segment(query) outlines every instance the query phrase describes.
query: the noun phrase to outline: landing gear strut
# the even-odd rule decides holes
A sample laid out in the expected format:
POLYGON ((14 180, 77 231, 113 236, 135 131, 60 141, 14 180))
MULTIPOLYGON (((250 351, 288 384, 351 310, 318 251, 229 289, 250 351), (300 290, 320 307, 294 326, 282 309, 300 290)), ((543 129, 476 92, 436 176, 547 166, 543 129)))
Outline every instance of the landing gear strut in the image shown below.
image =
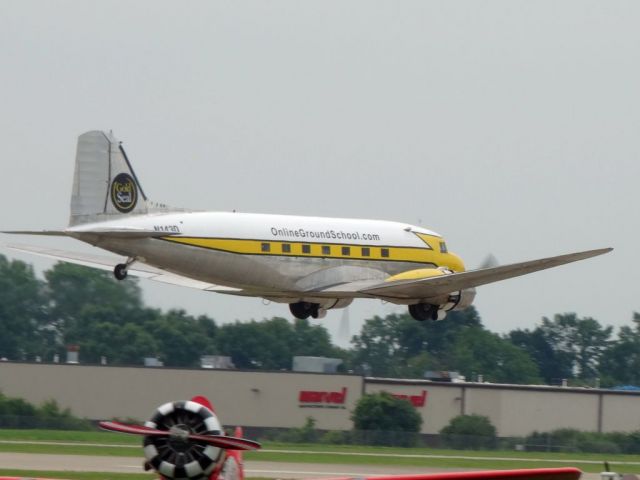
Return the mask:
POLYGON ((134 263, 137 260, 134 258, 129 258, 126 263, 121 263, 116 265, 113 272, 116 279, 119 280, 123 280, 127 277, 128 273, 128 269, 130 265, 134 263))
POLYGON ((408 307, 410 315, 416 320, 421 321, 432 320, 434 321, 439 319, 439 306, 425 303, 419 303, 417 304, 409 305, 408 307))

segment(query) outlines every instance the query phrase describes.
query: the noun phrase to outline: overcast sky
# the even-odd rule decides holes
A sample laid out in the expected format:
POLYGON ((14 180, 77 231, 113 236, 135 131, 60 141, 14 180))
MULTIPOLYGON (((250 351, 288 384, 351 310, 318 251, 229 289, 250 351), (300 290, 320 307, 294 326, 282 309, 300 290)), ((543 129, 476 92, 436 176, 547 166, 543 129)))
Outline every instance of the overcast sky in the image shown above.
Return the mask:
MULTIPOLYGON (((609 245, 617 250, 606 256, 479 288, 476 304, 486 326, 495 331, 534 327, 542 317, 569 311, 617 326, 630 323, 632 312, 640 309, 637 237, 640 163, 640 3, 635 1, 319 1, 221 2, 0 0, 0 137, 1 151, 0 228, 51 229, 66 227, 77 136, 90 129, 110 129, 121 139, 149 198, 172 205, 201 209, 386 219, 418 224, 441 233, 472 269, 490 252, 503 264, 609 245)), ((259 319, 288 314, 287 305, 264 305, 260 299, 233 298, 141 281, 149 306, 184 308, 194 314, 206 313, 219 321, 259 319)), ((359 300, 350 308, 351 332, 356 334, 364 317, 405 310, 373 300, 359 300)), ((71 249, 83 248, 73 240, 3 237, 0 241, 28 242, 71 249)), ((343 313, 334 310, 323 322, 335 333, 343 313)), ((34 263, 38 269, 49 268, 52 262, 1 252, 34 263)))

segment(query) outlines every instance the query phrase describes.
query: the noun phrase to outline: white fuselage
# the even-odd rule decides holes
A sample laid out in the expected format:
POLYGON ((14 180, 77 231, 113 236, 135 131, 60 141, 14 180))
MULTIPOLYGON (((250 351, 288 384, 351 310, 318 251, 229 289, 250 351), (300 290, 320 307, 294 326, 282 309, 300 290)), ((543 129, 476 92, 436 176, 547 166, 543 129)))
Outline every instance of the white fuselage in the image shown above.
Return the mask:
POLYGON ((72 227, 67 232, 74 237, 118 254, 127 256, 175 273, 219 285, 262 291, 302 291, 321 286, 356 280, 384 279, 391 275, 418 268, 446 266, 454 270, 464 270, 463 264, 457 256, 446 253, 442 237, 435 232, 419 227, 390 221, 215 212, 188 212, 184 213, 166 213, 121 217, 115 220, 72 227), (105 238, 94 234, 97 228, 150 231, 158 232, 158 238, 105 238))

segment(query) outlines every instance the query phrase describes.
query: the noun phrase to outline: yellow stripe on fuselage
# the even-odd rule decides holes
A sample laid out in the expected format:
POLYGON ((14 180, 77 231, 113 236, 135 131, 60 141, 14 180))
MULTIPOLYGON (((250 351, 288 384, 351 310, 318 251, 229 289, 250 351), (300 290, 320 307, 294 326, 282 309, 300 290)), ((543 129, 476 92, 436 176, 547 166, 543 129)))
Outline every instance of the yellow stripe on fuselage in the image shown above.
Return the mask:
MULTIPOLYGON (((437 266, 447 266, 458 271, 458 263, 454 260, 452 265, 448 265, 453 260, 449 254, 444 254, 432 248, 414 247, 384 246, 359 245, 326 243, 292 242, 266 240, 168 236, 161 239, 172 242, 192 246, 238 254, 299 257, 368 260, 422 263, 433 264, 437 266), (304 246, 309 249, 308 254, 303 250, 304 246), (329 253, 322 249, 329 246, 329 253)), ((434 237, 438 241, 441 237, 434 237)))

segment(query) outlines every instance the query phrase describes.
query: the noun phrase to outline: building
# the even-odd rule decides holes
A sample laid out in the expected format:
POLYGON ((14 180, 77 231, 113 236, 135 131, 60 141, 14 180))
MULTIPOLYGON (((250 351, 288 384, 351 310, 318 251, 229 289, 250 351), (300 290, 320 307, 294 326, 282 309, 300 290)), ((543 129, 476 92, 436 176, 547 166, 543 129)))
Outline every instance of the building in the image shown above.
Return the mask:
POLYGON ((463 382, 459 383, 371 378, 357 375, 289 372, 274 372, 204 369, 125 367, 89 365, 0 362, 0 391, 8 396, 19 397, 36 404, 54 398, 62 408, 70 408, 75 415, 92 419, 128 418, 147 419, 159 404, 171 401, 187 399, 195 395, 204 395, 210 398, 225 424, 252 427, 301 427, 309 415, 315 419, 317 428, 331 430, 346 430, 352 427, 350 415, 362 394, 385 391, 412 401, 424 419, 422 433, 435 434, 454 417, 461 414, 478 414, 488 416, 501 436, 523 436, 535 431, 549 431, 559 428, 575 428, 580 430, 605 432, 620 431, 628 432, 640 429, 640 392, 558 387, 509 385, 463 382))

